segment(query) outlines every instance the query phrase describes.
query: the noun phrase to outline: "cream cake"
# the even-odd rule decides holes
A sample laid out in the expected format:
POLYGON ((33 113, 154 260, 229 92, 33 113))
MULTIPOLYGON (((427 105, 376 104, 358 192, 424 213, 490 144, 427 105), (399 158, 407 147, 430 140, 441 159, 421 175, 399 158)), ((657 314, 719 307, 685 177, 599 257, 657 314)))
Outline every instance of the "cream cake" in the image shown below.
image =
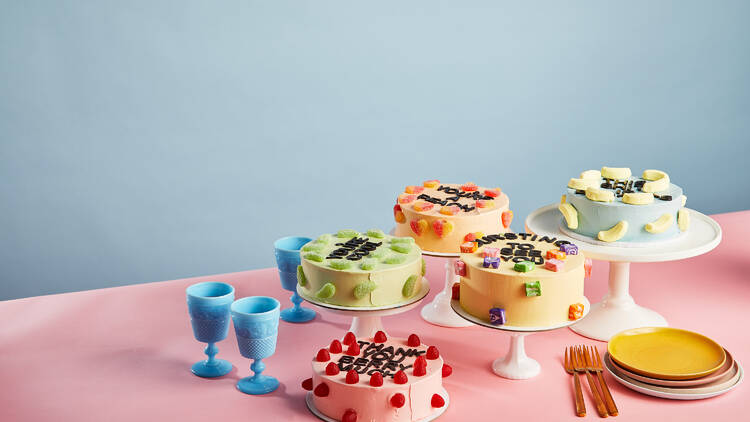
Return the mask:
POLYGON ((312 392, 312 401, 317 410, 328 417, 346 422, 365 421, 373 422, 386 421, 416 421, 432 415, 446 404, 441 379, 450 375, 453 369, 445 363, 436 347, 422 344, 418 336, 412 333, 407 339, 397 338, 388 338, 384 332, 378 331, 373 338, 356 339, 352 333, 347 333, 342 341, 333 340, 328 347, 320 349, 312 360, 312 377, 302 381, 303 388, 312 392))
POLYGON ((420 248, 425 251, 444 253, 458 253, 461 245, 467 237, 472 240, 486 233, 501 233, 507 231, 514 215, 509 209, 509 197, 498 188, 489 188, 477 186, 473 183, 457 184, 444 184, 437 180, 424 181, 422 186, 407 186, 399 196, 393 210, 396 223, 395 235, 413 237, 420 248))
POLYGON ((591 262, 578 252, 577 246, 567 241, 551 237, 526 233, 499 233, 485 236, 476 240, 471 250, 466 250, 455 263, 456 274, 461 276, 457 292, 461 307, 468 313, 484 321, 497 325, 505 325, 517 327, 550 327, 580 318, 583 313, 584 293, 584 278, 590 271, 591 262))
POLYGON ((637 245, 672 239, 689 228, 689 213, 685 207, 686 197, 680 187, 671 183, 668 173, 658 170, 644 170, 640 177, 632 175, 630 168, 620 168, 602 167, 602 170, 589 170, 582 172, 578 178, 573 178, 568 182, 567 191, 562 197, 559 209, 563 217, 560 224, 562 228, 585 238, 591 238, 603 242, 617 242, 637 245))
POLYGON ((324 234, 301 247, 301 264, 298 268, 298 281, 300 294, 314 301, 349 307, 371 307, 410 302, 421 290, 425 268, 420 249, 410 237, 400 238, 384 234, 381 230, 373 229, 362 233, 352 230, 341 230, 333 234, 324 234))

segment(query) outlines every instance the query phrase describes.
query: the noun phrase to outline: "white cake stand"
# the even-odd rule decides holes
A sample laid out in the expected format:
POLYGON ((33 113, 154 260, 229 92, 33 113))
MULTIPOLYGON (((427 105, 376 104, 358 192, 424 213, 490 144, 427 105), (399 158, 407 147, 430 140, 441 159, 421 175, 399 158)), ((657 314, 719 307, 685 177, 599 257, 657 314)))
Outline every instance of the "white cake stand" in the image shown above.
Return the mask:
POLYGON ((445 327, 458 328, 473 326, 473 324, 459 317, 451 310, 452 288, 453 284, 459 281, 460 276, 456 275, 454 269, 455 262, 460 255, 452 253, 443 253, 423 251, 423 255, 447 258, 445 264, 445 285, 443 290, 434 297, 433 301, 423 307, 420 313, 423 319, 432 324, 445 327))
MULTIPOLYGON (((447 392, 444 388, 438 393, 443 398, 445 402, 444 406, 433 411, 433 413, 428 416, 415 422, 428 422, 436 419, 446 411, 450 403, 450 399, 447 392)), ((328 422, 339 422, 339 419, 330 418, 318 410, 313 401, 313 392, 308 392, 306 395, 306 404, 309 410, 316 416, 322 420, 328 422)))
POLYGON ((492 368, 495 374, 502 377, 515 380, 528 379, 537 376, 541 370, 540 363, 526 355, 524 338, 533 333, 553 330, 569 326, 579 322, 589 314, 591 306, 587 298, 583 297, 584 312, 581 319, 574 321, 567 321, 558 325, 543 327, 516 327, 504 325, 493 325, 466 312, 461 306, 459 300, 451 300, 451 306, 455 313, 472 324, 508 332, 510 336, 510 345, 506 355, 493 361, 492 368))
POLYGON ((648 326, 668 326, 666 319, 654 311, 637 305, 629 293, 629 271, 631 262, 662 262, 688 258, 703 254, 715 248, 721 242, 722 232, 720 226, 711 218, 694 210, 690 210, 690 226, 685 234, 674 240, 650 244, 640 247, 618 247, 616 243, 605 246, 596 241, 589 242, 565 235, 560 227, 562 217, 555 204, 535 210, 527 218, 525 224, 527 232, 552 236, 573 242, 583 251, 586 257, 610 262, 609 277, 609 290, 600 303, 592 305, 591 315, 570 328, 577 333, 596 340, 607 341, 615 334, 626 329, 648 326))
POLYGON ((331 313, 348 316, 352 316, 352 322, 349 330, 358 338, 371 337, 378 331, 386 331, 383 327, 381 317, 404 313, 416 307, 419 303, 429 292, 429 284, 426 278, 423 277, 420 292, 407 302, 393 305, 374 307, 348 307, 335 305, 316 300, 307 296, 303 295, 299 285, 297 287, 298 294, 306 301, 331 313))

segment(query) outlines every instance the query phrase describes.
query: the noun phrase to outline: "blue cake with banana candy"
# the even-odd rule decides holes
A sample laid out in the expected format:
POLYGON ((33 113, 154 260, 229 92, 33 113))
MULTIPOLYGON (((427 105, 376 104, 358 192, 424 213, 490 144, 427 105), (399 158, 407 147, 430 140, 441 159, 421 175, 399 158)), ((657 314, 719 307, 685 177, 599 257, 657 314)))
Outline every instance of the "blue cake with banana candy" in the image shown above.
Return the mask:
POLYGON ((562 215, 561 228, 572 237, 593 239, 601 242, 629 246, 637 246, 675 239, 689 229, 689 211, 685 208, 686 198, 681 187, 671 183, 668 173, 660 170, 644 170, 640 176, 633 176, 630 168, 601 167, 601 170, 586 170, 577 177, 569 180, 566 193, 562 197, 558 208, 562 215))

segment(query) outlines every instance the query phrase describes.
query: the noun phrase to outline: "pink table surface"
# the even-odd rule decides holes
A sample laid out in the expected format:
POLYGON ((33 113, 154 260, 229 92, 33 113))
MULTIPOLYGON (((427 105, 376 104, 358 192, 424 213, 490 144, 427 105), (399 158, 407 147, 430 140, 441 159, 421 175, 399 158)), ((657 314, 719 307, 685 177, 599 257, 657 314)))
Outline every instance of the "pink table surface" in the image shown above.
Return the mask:
MULTIPOLYGON (((219 343, 219 356, 236 365, 231 373, 219 379, 201 379, 190 374, 190 365, 201 358, 204 345, 194 340, 188 318, 184 291, 189 284, 206 280, 221 280, 235 285, 237 297, 268 294, 287 304, 289 293, 281 289, 276 269, 268 269, 0 302, 0 421, 35 421, 58 420, 93 421, 211 420, 290 421, 315 419, 305 407, 300 381, 310 376, 310 360, 319 347, 344 334, 350 319, 321 312, 313 322, 299 325, 280 322, 277 353, 267 360, 267 373, 280 379, 280 389, 266 396, 248 396, 235 390, 236 380, 250 374, 249 361, 240 357, 232 328, 226 341, 219 343)), ((455 373, 444 381, 452 403, 440 420, 575 420, 571 377, 561 369, 563 347, 573 344, 593 344, 604 350, 606 344, 581 337, 567 329, 531 335, 526 341, 527 353, 541 363, 542 373, 531 380, 513 381, 498 377, 490 371, 491 361, 505 353, 510 338, 506 333, 479 327, 453 329, 431 326, 419 317, 419 308, 383 320, 390 335, 405 336, 416 331, 425 343, 437 345, 455 373)), ((750 364, 750 339, 745 328, 750 320, 750 210, 714 216, 724 230, 723 242, 709 254, 681 261, 631 265, 631 293, 639 304, 662 312, 672 326, 697 331, 719 341, 743 364, 750 364)), ((715 398, 695 401, 676 401, 649 397, 625 388, 606 375, 621 413, 617 420, 718 420, 743 419, 750 388, 747 381, 732 392, 715 398)), ((595 303, 606 293, 608 263, 595 261, 593 277, 586 282, 586 295, 595 303)), ((427 302, 442 288, 444 273, 441 259, 427 257, 427 276, 432 287, 427 302)), ((598 419, 590 397, 585 395, 589 418, 598 419)))

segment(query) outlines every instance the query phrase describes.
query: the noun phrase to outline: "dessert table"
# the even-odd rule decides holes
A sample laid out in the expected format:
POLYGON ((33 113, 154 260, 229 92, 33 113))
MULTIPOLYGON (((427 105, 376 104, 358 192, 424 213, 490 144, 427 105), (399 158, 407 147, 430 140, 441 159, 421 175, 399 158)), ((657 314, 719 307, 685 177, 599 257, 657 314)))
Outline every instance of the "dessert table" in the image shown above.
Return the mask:
MULTIPOLYGON (((273 420, 296 421, 316 420, 306 407, 301 381, 310 376, 310 360, 318 349, 343 336, 350 322, 348 317, 322 312, 311 322, 299 324, 280 322, 276 355, 264 360, 267 375, 277 376, 282 386, 266 396, 249 396, 234 389, 238 379, 250 374, 249 361, 240 356, 232 328, 226 340, 218 343, 219 357, 235 364, 229 375, 214 379, 197 378, 190 371, 191 364, 203 358, 204 345, 193 338, 185 298, 186 287, 199 281, 213 280, 231 283, 236 289, 236 297, 265 294, 287 302, 289 293, 281 288, 276 267, 266 269, 0 302, 0 421, 29 421, 52 420, 98 421, 169 420, 194 421, 273 420)), ((420 317, 418 308, 383 320, 388 335, 404 336, 416 332, 424 343, 436 345, 455 372, 443 381, 452 401, 440 421, 491 420, 501 415, 504 420, 582 420, 575 416, 571 376, 562 369, 564 346, 579 344, 597 345, 602 352, 607 344, 579 336, 566 328, 531 337, 525 347, 541 365, 541 375, 529 380, 507 380, 494 375, 491 366, 499 350, 507 349, 508 336, 497 336, 482 327, 446 328, 429 324, 420 317)), ((743 365, 750 363, 750 339, 745 328, 750 315, 750 210, 713 216, 721 226, 725 237, 715 250, 692 259, 632 265, 632 288, 642 305, 659 309, 673 327, 697 331, 721 343, 743 365)), ((747 382, 725 395, 705 400, 681 401, 654 398, 629 390, 605 374, 620 412, 619 420, 732 420, 742 417, 750 388, 747 382)), ((607 289, 608 263, 595 261, 592 278, 586 281, 585 294, 592 302, 599 301, 607 289)), ((431 290, 425 304, 443 289, 443 260, 426 257, 431 290)), ((590 395, 584 390, 589 419, 598 419, 590 395)))

